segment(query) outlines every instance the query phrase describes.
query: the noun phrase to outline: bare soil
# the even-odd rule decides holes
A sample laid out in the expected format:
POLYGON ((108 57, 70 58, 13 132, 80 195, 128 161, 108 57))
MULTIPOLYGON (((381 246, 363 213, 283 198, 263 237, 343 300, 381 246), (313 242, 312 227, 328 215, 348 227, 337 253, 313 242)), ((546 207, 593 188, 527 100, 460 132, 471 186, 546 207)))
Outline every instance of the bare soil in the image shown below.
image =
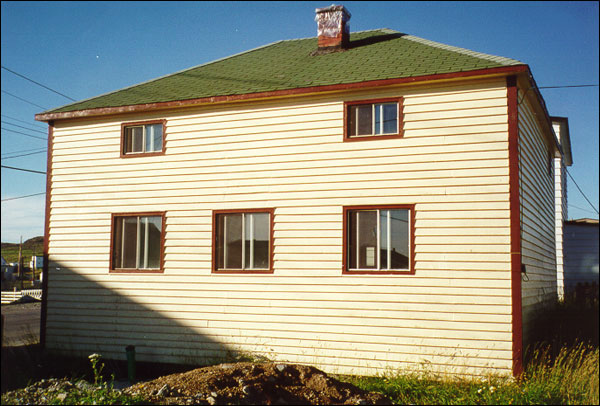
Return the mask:
POLYGON ((333 404, 344 405, 352 404, 365 405, 390 405, 394 403, 381 394, 362 390, 348 383, 340 382, 314 367, 270 362, 262 363, 239 362, 241 363, 223 364, 195 369, 187 372, 164 376, 126 388, 122 391, 133 395, 140 394, 158 404, 192 404, 229 405, 233 404, 248 405, 307 405, 333 404))

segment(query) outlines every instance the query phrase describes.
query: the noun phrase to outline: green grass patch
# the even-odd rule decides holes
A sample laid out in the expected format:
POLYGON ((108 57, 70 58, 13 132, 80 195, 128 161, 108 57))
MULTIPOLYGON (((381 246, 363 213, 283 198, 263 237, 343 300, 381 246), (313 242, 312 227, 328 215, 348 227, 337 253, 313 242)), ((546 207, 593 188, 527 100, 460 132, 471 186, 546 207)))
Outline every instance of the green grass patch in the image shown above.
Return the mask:
POLYGON ((381 377, 342 377, 342 379, 368 391, 377 391, 388 397, 396 404, 409 404, 424 405, 431 404, 454 405, 467 405, 520 404, 524 405, 545 404, 563 404, 567 405, 586 404, 599 404, 598 381, 599 349, 580 344, 575 347, 565 347, 553 362, 548 348, 536 351, 534 358, 520 379, 493 377, 484 380, 447 378, 439 378, 427 373, 423 374, 389 375, 381 377))

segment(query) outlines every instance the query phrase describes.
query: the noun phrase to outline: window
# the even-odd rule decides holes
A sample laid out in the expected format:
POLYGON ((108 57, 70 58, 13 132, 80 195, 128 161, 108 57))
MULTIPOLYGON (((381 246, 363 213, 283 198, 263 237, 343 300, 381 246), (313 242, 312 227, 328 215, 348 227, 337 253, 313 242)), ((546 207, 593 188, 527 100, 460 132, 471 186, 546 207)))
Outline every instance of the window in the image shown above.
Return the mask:
POLYGON ((396 99, 387 99, 352 102, 345 103, 346 128, 344 140, 360 140, 376 138, 394 138, 401 137, 402 133, 401 129, 402 113, 402 99, 394 98, 396 99))
POLYGON ((159 121, 155 121, 135 123, 127 123, 122 125, 122 156, 127 157, 145 155, 154 155, 164 153, 164 139, 165 119, 159 121))
POLYGON ((272 239, 273 209, 268 209, 260 210, 232 211, 215 211, 213 225, 214 232, 213 251, 213 271, 236 272, 272 272, 272 239))
POLYGON ((112 226, 111 271, 162 271, 164 217, 164 213, 143 213, 141 214, 125 214, 113 215, 112 226))
POLYGON ((391 272, 410 273, 414 272, 414 205, 395 205, 393 206, 382 206, 344 207, 344 272, 352 273, 391 272))

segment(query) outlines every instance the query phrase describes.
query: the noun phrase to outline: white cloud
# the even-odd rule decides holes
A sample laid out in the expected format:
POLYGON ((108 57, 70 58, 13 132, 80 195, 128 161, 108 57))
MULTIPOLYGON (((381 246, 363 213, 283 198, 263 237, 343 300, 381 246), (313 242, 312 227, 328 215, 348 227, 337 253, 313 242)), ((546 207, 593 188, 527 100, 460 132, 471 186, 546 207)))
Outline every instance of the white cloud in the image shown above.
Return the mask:
MULTIPOLYGON (((7 242, 18 243, 21 236, 23 237, 23 241, 38 236, 44 236, 45 195, 40 195, 21 199, 5 201, 1 203, 1 242, 7 242)), ((12 196, 2 196, 3 199, 7 199, 12 196)))

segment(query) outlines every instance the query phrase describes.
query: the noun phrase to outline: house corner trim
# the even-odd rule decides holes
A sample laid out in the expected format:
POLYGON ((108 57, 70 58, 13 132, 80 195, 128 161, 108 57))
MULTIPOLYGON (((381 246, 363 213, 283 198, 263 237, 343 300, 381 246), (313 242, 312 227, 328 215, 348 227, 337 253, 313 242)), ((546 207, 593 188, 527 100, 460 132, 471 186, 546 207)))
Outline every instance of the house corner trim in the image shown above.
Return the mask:
POLYGON ((518 89, 516 76, 507 76, 508 129, 509 185, 510 220, 511 250, 511 292, 512 314, 512 366, 513 374, 516 378, 523 373, 523 339, 521 281, 521 227, 520 216, 521 210, 520 203, 519 148, 518 113, 518 89))

